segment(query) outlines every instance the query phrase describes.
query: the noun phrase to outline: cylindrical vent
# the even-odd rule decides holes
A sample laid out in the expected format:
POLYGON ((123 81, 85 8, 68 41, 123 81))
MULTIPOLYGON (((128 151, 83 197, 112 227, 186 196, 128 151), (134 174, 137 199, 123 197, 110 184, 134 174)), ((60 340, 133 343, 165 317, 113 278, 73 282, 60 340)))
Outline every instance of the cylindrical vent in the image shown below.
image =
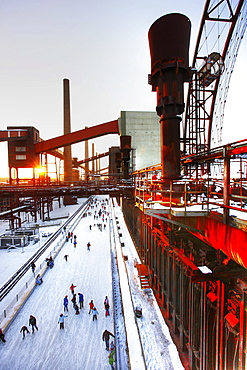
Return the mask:
POLYGON ((161 17, 154 22, 150 28, 148 34, 151 58, 151 74, 153 75, 161 69, 176 63, 176 60, 179 59, 179 66, 187 69, 189 65, 189 45, 191 25, 190 20, 184 15, 176 13, 168 14, 161 17))

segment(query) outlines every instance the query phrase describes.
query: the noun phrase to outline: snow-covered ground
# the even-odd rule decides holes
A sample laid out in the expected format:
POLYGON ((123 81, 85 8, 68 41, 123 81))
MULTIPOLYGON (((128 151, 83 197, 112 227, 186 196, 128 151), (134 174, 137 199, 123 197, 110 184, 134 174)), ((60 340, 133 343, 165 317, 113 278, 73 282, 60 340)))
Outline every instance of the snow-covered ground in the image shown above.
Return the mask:
MULTIPOLYGON (((121 230, 121 242, 124 243, 123 253, 129 257, 124 266, 133 307, 140 305, 143 311, 142 317, 136 319, 137 328, 140 337, 147 370, 176 370, 183 369, 175 346, 172 342, 168 329, 164 322, 161 314, 151 290, 147 294, 141 290, 134 262, 138 257, 128 232, 120 209, 116 203, 109 209, 110 215, 106 223, 106 228, 101 231, 97 226, 102 220, 94 220, 94 211, 100 209, 100 203, 106 196, 98 196, 98 207, 92 210, 92 215, 81 219, 73 231, 77 236, 77 244, 76 249, 72 243, 66 242, 56 257, 54 268, 44 274, 44 284, 36 287, 6 331, 6 343, 0 343, 0 368, 4 370, 46 370, 67 369, 71 367, 75 369, 94 370, 111 369, 108 360, 108 354, 102 340, 102 333, 106 329, 117 335, 124 329, 116 327, 120 324, 113 320, 116 301, 120 301, 120 297, 114 295, 112 280, 112 266, 116 263, 121 276, 122 272, 119 257, 115 250, 120 244, 113 235, 113 222, 111 218, 112 210, 117 214, 121 230), (72 298, 69 288, 72 283, 76 285, 75 292, 80 292, 84 294, 84 307, 77 316, 70 301, 68 316, 65 320, 65 329, 60 331, 58 321, 59 316, 63 311, 63 297, 67 295, 72 298), (28 326, 29 315, 34 315, 37 319, 38 331, 33 334, 28 334, 23 341, 20 330, 23 325, 28 326), (88 314, 88 303, 93 300, 99 313, 97 322, 92 320, 92 315, 88 314), (103 304, 105 296, 110 297, 111 315, 106 318, 103 304), (86 245, 90 240, 92 250, 88 251, 86 245), (67 263, 64 258, 65 254, 69 255, 67 263), (92 224, 92 231, 88 226, 92 224)), ((27 248, 24 254, 15 249, 8 253, 4 250, 0 250, 1 266, 0 265, 1 286, 30 256, 37 248, 37 244, 27 248)), ((69 206, 54 211, 52 216, 71 212, 79 206, 69 206)), ((0 310, 3 311, 9 300, 14 299, 10 295, 1 302, 0 310)), ((131 342, 131 332, 127 335, 129 349, 135 347, 135 343, 131 342)), ((126 302, 122 302, 125 315, 131 309, 126 302)), ((32 274, 31 270, 26 274, 25 279, 32 279, 32 274)), ((117 338, 116 343, 121 343, 121 339, 117 338)))

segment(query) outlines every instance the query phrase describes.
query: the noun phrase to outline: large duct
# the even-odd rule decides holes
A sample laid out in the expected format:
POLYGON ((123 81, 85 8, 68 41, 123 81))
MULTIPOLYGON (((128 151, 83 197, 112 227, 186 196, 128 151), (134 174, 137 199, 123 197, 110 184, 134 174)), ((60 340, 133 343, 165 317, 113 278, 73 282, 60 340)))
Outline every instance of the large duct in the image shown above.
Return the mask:
POLYGON ((121 135, 120 138, 120 150, 122 154, 122 170, 124 178, 129 178, 129 166, 131 147, 131 136, 127 135, 121 135))
MULTIPOLYGON (((64 78, 63 83, 63 94, 64 100, 63 104, 64 108, 64 134, 68 134, 71 133, 71 129, 70 110, 70 95, 69 80, 64 78)), ((68 145, 64 147, 64 181, 67 183, 71 184, 73 180, 72 175, 72 158, 71 145, 68 145)))
POLYGON ((184 97, 183 82, 188 81, 189 49, 189 44, 191 24, 189 19, 185 15, 173 13, 163 16, 154 22, 150 28, 148 33, 151 59, 151 74, 149 77, 149 82, 152 86, 152 91, 156 91, 157 95, 157 105, 156 109, 157 113, 160 117, 161 131, 161 147, 162 169, 162 176, 164 180, 173 179, 178 179, 180 175, 180 116, 184 110, 184 97))

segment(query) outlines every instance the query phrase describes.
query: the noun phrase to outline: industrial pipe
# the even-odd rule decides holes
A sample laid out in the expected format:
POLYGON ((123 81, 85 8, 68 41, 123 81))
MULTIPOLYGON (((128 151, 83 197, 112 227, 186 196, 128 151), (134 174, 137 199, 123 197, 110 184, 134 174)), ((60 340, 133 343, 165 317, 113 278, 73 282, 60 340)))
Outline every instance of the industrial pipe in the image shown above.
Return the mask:
POLYGON ((156 91, 157 95, 157 105, 156 109, 157 113, 160 117, 161 133, 162 177, 164 180, 177 179, 180 177, 180 127, 181 115, 184 110, 184 94, 183 83, 189 80, 189 64, 188 60, 190 32, 191 26, 190 21, 185 15, 173 13, 173 14, 164 15, 153 23, 149 30, 148 36, 149 40, 151 60, 151 75, 149 75, 149 82, 152 86, 152 91, 156 91))

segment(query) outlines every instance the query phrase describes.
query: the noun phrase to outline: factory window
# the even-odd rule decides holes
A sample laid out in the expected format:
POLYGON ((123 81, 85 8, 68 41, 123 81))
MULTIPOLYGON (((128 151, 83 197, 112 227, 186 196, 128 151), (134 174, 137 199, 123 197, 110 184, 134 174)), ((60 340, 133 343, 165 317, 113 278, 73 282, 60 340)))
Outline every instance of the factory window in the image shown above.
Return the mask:
POLYGON ((16 147, 15 150, 17 152, 26 152, 26 147, 16 147))
POLYGON ((26 155, 16 155, 16 160, 26 160, 26 155))

